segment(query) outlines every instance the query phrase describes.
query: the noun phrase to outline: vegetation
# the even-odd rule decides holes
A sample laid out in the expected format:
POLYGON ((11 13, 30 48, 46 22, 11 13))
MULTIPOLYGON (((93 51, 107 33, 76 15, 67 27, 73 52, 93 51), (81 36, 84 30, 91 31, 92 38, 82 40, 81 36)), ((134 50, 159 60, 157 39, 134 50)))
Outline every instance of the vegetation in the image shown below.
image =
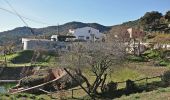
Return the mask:
POLYGON ((149 50, 145 51, 142 55, 138 56, 134 55, 130 55, 127 57, 128 61, 135 62, 154 62, 155 66, 166 66, 170 65, 170 61, 168 57, 169 57, 169 50, 149 50))
MULTIPOLYGON (((87 23, 73 22, 58 26, 61 27, 59 31, 62 35, 68 33, 68 29, 73 28, 78 28, 82 27, 89 26, 96 28, 103 32, 108 31, 111 33, 108 35, 110 44, 92 44, 82 45, 78 43, 78 45, 73 46, 72 51, 68 53, 57 53, 59 54, 43 51, 39 51, 34 59, 33 57, 36 52, 29 50, 15 53, 11 53, 12 49, 10 48, 3 49, 10 52, 4 54, 0 56, 1 62, 3 62, 5 58, 9 65, 10 64, 18 65, 21 64, 32 64, 32 61, 34 61, 34 65, 43 65, 43 66, 51 64, 55 65, 56 64, 63 67, 70 67, 76 70, 77 74, 84 79, 86 84, 82 86, 87 87, 88 93, 92 96, 98 97, 99 94, 104 95, 108 93, 112 88, 114 93, 118 88, 121 95, 124 93, 125 95, 138 92, 142 90, 151 91, 163 86, 164 84, 163 82, 169 83, 169 71, 164 74, 162 73, 169 68, 160 66, 170 66, 170 61, 169 57, 170 55, 170 51, 162 49, 156 50, 148 50, 142 54, 136 55, 128 55, 125 67, 121 64, 125 57, 125 53, 124 48, 121 43, 129 41, 122 35, 127 32, 127 28, 132 27, 140 29, 149 32, 145 38, 152 42, 159 44, 170 43, 170 38, 169 34, 161 34, 164 33, 170 33, 169 22, 170 24, 170 10, 164 15, 158 12, 154 11, 152 12, 147 12, 144 16, 137 20, 128 22, 121 25, 110 27, 103 26, 96 23, 87 23), (144 81, 136 83, 132 81, 144 77, 161 75, 163 74, 162 81, 159 79, 155 79, 150 81, 146 81, 149 83, 143 85, 144 81), (118 85, 114 82, 124 81, 128 80, 130 83, 130 85, 125 87, 125 85, 118 85), (121 41, 112 41, 115 35, 119 35, 122 36, 121 41), (153 64, 148 66, 142 64, 153 64), (159 66, 160 68, 156 68, 155 66, 159 66), (126 91, 130 88, 130 92, 126 91), (81 72, 82 70, 83 74, 81 72)), ((53 99, 52 97, 45 95, 41 95, 37 96, 29 94, 18 94, 14 95, 2 94, 1 93, 2 99, 21 99, 25 98, 38 100, 41 99, 53 99)), ((25 28, 17 28, 12 31, 4 32, 1 34, 0 38, 12 38, 3 36, 9 35, 14 31, 14 39, 20 37, 31 34, 28 28, 24 27, 25 28), (20 34, 18 36, 18 30, 20 34)), ((36 34, 46 34, 48 39, 51 34, 55 34, 58 30, 57 26, 46 27, 48 28, 37 29, 33 29, 36 34)), ((22 84, 31 85, 30 83, 35 80, 37 84, 42 81, 45 76, 41 76, 27 77, 21 82, 22 84)), ((132 99, 147 98, 143 96, 146 92, 141 94, 137 94, 127 97, 122 97, 119 99, 132 99)), ((82 95, 82 91, 78 91, 80 98, 82 95)), ((161 95, 160 91, 166 91, 166 89, 158 90, 161 95)), ((156 95, 154 94, 158 92, 152 91, 151 94, 156 95)), ((112 96, 115 94, 108 94, 112 96)))
POLYGON ((24 100, 22 99, 31 100, 51 100, 52 98, 50 96, 46 95, 40 95, 36 96, 38 95, 28 94, 23 93, 21 94, 10 95, 8 94, 0 94, 1 100, 24 100))
POLYGON ((169 85, 170 83, 170 71, 166 71, 163 75, 162 79, 163 81, 164 82, 169 85))
POLYGON ((170 22, 169 21, 169 11, 164 15, 163 15, 160 13, 156 11, 151 11, 153 12, 148 12, 140 19, 139 23, 142 27, 144 30, 149 31, 156 31, 168 33, 170 32, 170 28, 168 26, 170 22))
MULTIPOLYGON (((143 64, 138 63, 134 64, 129 64, 131 65, 127 64, 121 66, 123 67, 118 66, 120 67, 111 67, 113 68, 111 73, 107 75, 106 83, 110 83, 111 81, 115 82, 119 82, 129 80, 127 79, 135 80, 146 77, 151 77, 156 76, 161 74, 164 69, 167 69, 165 68, 154 68, 154 67, 151 69, 150 70, 151 66, 147 66, 147 64, 143 64), (147 67, 146 68, 146 69, 143 68, 147 67), (138 67, 135 67, 136 66, 138 67)), ((51 97, 47 95, 40 95, 40 97, 45 99, 46 98, 51 98, 56 99, 54 98, 61 96, 61 97, 62 98, 67 98, 71 99, 71 92, 67 93, 68 92, 61 93, 62 95, 62 97, 61 95, 57 96, 55 94, 51 97)), ((89 69, 85 68, 84 70, 83 68, 83 72, 86 77, 88 77, 89 82, 92 83, 93 83, 93 82, 95 78, 93 75, 93 74, 89 69)), ((74 97, 82 98, 84 95, 88 95, 82 90, 77 90, 75 91, 74 92, 74 97)), ((123 83, 118 85, 118 89, 125 88, 125 84, 123 83)), ((149 80, 148 83, 150 83, 154 81, 160 81, 160 79, 151 79, 153 80, 149 80)), ((144 81, 139 81, 141 82, 137 82, 137 84, 142 84, 146 82, 144 81)), ((10 96, 14 98, 18 98, 16 93, 16 95, 12 95, 10 96)), ((35 98, 38 100, 39 95, 32 95, 37 97, 35 98)), ((30 98, 30 94, 26 94, 29 96, 27 96, 28 100, 30 98)), ((85 83, 84 86, 86 86, 85 83)), ((21 93, 20 95, 22 95, 21 93)))
POLYGON ((152 25, 157 25, 159 22, 159 20, 162 16, 162 14, 156 11, 152 11, 154 12, 147 12, 140 20, 140 24, 143 26, 144 30, 150 29, 148 28, 152 25))
MULTIPOLYGON (((162 99, 163 100, 167 100, 169 98, 170 92, 170 88, 160 88, 158 89, 153 91, 147 92, 138 93, 132 94, 128 96, 124 95, 119 98, 113 99, 116 100, 137 100, 135 99, 140 100, 158 100, 162 99)), ((1 100, 23 100, 25 98, 27 100, 57 100, 55 99, 57 98, 46 95, 37 95, 29 94, 25 94, 21 93, 23 94, 8 95, 10 94, 0 94, 1 100)), ((88 97, 83 97, 84 99, 82 100, 90 100, 90 98, 88 97)), ((73 100, 77 100, 78 99, 66 98, 65 96, 65 99, 73 100)), ((100 100, 104 100, 102 99, 97 99, 100 100)))
POLYGON ((151 42, 158 43, 158 44, 161 43, 163 44, 170 43, 170 34, 159 34, 157 35, 150 40, 151 42))
POLYGON ((147 61, 144 57, 140 56, 130 55, 127 57, 128 61, 137 62, 143 62, 147 61))
MULTIPOLYGON (((22 66, 29 65, 30 67, 31 62, 34 52, 35 51, 29 50, 25 50, 27 51, 23 51, 11 54, 7 54, 6 57, 8 66, 22 66)), ((38 65, 40 65, 45 66, 51 64, 53 67, 55 63, 56 64, 55 60, 57 55, 56 54, 52 52, 40 51, 40 54, 37 58, 35 63, 33 64, 38 65)), ((4 58, 5 59, 3 55, 1 55, 0 58, 1 62, 4 62, 4 58)))
POLYGON ((149 92, 145 92, 133 94, 129 96, 127 96, 125 95, 119 98, 115 99, 116 100, 137 100, 135 99, 140 100, 162 100, 160 99, 164 100, 168 100, 169 98, 170 93, 168 92, 170 92, 170 88, 158 88, 160 89, 149 92))
POLYGON ((110 68, 113 67, 118 64, 123 60, 125 54, 124 47, 122 44, 122 43, 114 41, 113 43, 98 43, 92 44, 94 43, 88 43, 84 44, 78 43, 74 45, 73 46, 70 52, 67 53, 63 55, 62 53, 61 56, 62 62, 59 63, 65 62, 63 63, 66 65, 71 65, 75 66, 75 69, 79 70, 83 69, 81 67, 87 68, 89 65, 89 71, 93 72, 94 78, 93 82, 90 83, 87 77, 80 73, 76 73, 79 75, 84 79, 87 86, 87 90, 89 94, 93 94, 95 97, 98 92, 97 90, 100 88, 101 88, 101 91, 103 87, 99 87, 101 86, 99 85, 103 86, 105 83, 106 78, 110 68), (69 59, 68 58, 69 54, 73 58, 69 59), (74 59, 73 57, 74 55, 74 59))
MULTIPOLYGON (((60 34, 67 34, 69 29, 73 29, 78 28, 89 26, 97 29, 104 33, 112 34, 112 33, 114 29, 114 33, 119 33, 123 26, 125 30, 126 29, 130 27, 131 27, 139 29, 144 29, 145 31, 149 31, 154 32, 152 31, 157 31, 161 33, 163 32, 168 33, 170 33, 170 29, 168 26, 169 23, 170 25, 170 18, 169 20, 170 12, 170 11, 166 11, 168 12, 164 15, 163 16, 160 12, 154 11, 150 12, 147 12, 145 15, 138 19, 133 21, 126 22, 122 24, 113 26, 105 26, 95 23, 90 23, 74 22, 70 22, 62 25, 56 26, 51 26, 43 28, 34 28, 32 29, 37 36, 37 38, 39 38, 41 37, 49 39, 51 35, 56 34, 58 34, 58 30, 60 34), (59 27, 59 31, 58 29, 59 27)), ((5 43, 10 40, 10 41, 15 43, 18 44, 16 45, 21 44, 21 38, 24 37, 35 37, 35 35, 31 33, 30 29, 26 27, 19 27, 12 30, 3 32, 0 32, 0 45, 4 44, 5 43)))

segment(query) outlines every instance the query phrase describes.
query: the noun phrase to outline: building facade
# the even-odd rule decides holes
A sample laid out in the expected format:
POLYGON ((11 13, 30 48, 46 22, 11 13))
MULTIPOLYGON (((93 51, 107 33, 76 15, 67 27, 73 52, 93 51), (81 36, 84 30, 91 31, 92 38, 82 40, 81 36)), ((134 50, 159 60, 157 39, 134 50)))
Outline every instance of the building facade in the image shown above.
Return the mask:
POLYGON ((98 32, 100 31, 96 29, 91 27, 82 27, 84 28, 70 29, 69 32, 70 33, 74 36, 75 36, 75 40, 80 40, 91 41, 95 41, 99 40, 100 41, 104 39, 105 39, 105 34, 98 32))
POLYGON ((23 50, 35 50, 39 49, 44 50, 60 50, 64 51, 65 50, 69 50, 70 47, 73 42, 78 42, 75 40, 91 41, 104 41, 105 39, 105 34, 100 33, 99 30, 95 29, 91 27, 82 27, 84 28, 72 29, 74 30, 70 29, 69 32, 70 33, 72 34, 70 35, 52 35, 50 38, 50 40, 44 39, 36 39, 22 38, 23 48, 23 50))

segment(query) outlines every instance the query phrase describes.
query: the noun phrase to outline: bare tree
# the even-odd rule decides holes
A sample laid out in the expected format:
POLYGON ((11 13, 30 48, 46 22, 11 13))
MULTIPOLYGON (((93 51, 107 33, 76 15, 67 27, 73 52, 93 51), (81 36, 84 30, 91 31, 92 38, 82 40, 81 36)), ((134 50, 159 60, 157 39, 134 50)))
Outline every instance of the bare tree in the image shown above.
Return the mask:
POLYGON ((114 67, 114 65, 120 64, 121 61, 123 61, 125 54, 125 48, 124 43, 123 43, 120 41, 115 39, 114 41, 110 42, 85 42, 73 43, 71 51, 68 52, 63 55, 61 55, 61 64, 63 61, 65 65, 70 66, 74 66, 78 73, 85 81, 86 82, 89 93, 97 94, 97 90, 99 87, 99 86, 104 84, 107 77, 108 71, 112 68, 110 67, 114 67), (80 72, 83 67, 87 68, 85 67, 90 66, 90 71, 95 75, 95 79, 93 83, 90 83, 87 77, 80 73, 80 72))

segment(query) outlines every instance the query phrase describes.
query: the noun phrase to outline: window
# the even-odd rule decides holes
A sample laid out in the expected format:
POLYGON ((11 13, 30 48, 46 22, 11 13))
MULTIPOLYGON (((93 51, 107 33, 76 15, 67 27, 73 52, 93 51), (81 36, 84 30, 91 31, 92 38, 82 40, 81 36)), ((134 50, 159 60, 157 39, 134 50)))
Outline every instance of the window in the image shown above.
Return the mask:
POLYGON ((91 30, 88 30, 88 33, 91 33, 91 30))
POLYGON ((87 35, 86 39, 88 40, 89 38, 87 35))
POLYGON ((84 36, 78 36, 78 39, 83 40, 84 40, 84 36))

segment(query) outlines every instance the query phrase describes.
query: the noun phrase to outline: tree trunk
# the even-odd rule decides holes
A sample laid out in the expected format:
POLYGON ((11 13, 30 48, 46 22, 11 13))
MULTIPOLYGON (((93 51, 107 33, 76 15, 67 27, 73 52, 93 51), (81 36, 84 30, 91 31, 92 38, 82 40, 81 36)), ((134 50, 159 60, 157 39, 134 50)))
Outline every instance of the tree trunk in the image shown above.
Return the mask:
POLYGON ((84 80, 87 86, 89 94, 91 91, 91 86, 88 80, 84 75, 80 74, 79 74, 84 80))
POLYGON ((104 92, 104 86, 107 76, 107 74, 105 74, 104 77, 103 82, 102 80, 101 91, 104 92))
POLYGON ((134 38, 133 44, 134 42, 133 47, 134 51, 134 55, 136 55, 136 48, 135 47, 136 39, 134 38))

